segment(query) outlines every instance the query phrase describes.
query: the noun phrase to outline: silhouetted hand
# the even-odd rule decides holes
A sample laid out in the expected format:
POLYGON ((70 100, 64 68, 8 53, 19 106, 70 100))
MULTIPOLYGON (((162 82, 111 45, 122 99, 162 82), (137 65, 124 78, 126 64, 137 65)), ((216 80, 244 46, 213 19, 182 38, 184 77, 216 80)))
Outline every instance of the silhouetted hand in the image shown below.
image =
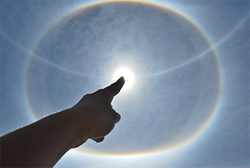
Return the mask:
POLYGON ((75 120, 78 125, 79 129, 77 135, 77 140, 72 147, 78 147, 88 139, 92 139, 97 142, 103 141, 105 136, 111 132, 115 125, 121 119, 120 114, 115 111, 112 107, 111 103, 113 99, 113 97, 119 93, 125 82, 124 77, 120 77, 116 82, 105 88, 97 91, 91 94, 86 95, 74 106, 70 109, 74 115, 76 119, 75 120))
POLYGON ((125 82, 124 78, 122 76, 118 81, 109 86, 94 93, 85 95, 76 105, 69 109, 64 110, 60 112, 49 115, 31 124, 9 133, 1 137, 1 158, 0 167, 53 167, 57 162, 66 152, 72 148, 77 147, 89 139, 93 139, 97 142, 103 141, 105 136, 110 133, 114 126, 120 119, 120 115, 112 108, 111 103, 114 96, 118 94, 125 82))

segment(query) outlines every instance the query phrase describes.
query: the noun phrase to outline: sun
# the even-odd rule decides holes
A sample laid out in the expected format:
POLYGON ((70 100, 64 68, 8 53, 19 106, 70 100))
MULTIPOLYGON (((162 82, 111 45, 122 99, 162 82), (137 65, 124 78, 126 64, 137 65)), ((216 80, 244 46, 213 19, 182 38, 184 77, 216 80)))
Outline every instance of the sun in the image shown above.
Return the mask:
POLYGON ((122 89, 123 90, 127 90, 131 88, 134 83, 134 79, 135 79, 134 75, 131 70, 125 67, 122 67, 120 68, 116 71, 115 72, 113 78, 114 82, 115 81, 122 76, 125 78, 125 83, 122 89))

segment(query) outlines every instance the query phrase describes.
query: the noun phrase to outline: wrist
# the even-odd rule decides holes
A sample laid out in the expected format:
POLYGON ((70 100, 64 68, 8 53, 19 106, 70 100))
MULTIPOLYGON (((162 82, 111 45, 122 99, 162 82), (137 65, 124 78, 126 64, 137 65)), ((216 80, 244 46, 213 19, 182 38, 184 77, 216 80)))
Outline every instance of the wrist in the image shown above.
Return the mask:
POLYGON ((63 114, 63 118, 65 119, 68 124, 68 134, 70 137, 70 148, 75 148, 79 146, 85 142, 91 137, 90 120, 89 121, 87 117, 84 117, 85 111, 85 110, 74 108, 69 108, 71 109, 67 109, 61 112, 63 114))

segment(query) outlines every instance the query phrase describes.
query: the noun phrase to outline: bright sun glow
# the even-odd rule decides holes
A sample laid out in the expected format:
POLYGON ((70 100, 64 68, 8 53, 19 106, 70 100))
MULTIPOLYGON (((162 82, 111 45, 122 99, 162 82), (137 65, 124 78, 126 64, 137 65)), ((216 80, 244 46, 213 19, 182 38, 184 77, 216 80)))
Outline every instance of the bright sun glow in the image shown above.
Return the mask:
POLYGON ((115 81, 122 76, 124 76, 125 80, 125 83, 123 87, 123 90, 127 90, 127 89, 131 88, 132 84, 133 86, 134 80, 134 74, 127 68, 123 67, 119 69, 115 72, 113 79, 115 81))

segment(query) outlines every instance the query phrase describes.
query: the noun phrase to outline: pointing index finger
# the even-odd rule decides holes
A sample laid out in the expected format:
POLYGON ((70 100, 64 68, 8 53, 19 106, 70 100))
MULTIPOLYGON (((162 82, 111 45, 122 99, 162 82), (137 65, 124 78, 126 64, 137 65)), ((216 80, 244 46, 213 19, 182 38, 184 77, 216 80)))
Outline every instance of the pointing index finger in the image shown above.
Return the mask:
POLYGON ((115 82, 109 86, 103 89, 106 91, 112 96, 112 98, 119 93, 125 82, 125 80, 123 76, 121 77, 115 82))

